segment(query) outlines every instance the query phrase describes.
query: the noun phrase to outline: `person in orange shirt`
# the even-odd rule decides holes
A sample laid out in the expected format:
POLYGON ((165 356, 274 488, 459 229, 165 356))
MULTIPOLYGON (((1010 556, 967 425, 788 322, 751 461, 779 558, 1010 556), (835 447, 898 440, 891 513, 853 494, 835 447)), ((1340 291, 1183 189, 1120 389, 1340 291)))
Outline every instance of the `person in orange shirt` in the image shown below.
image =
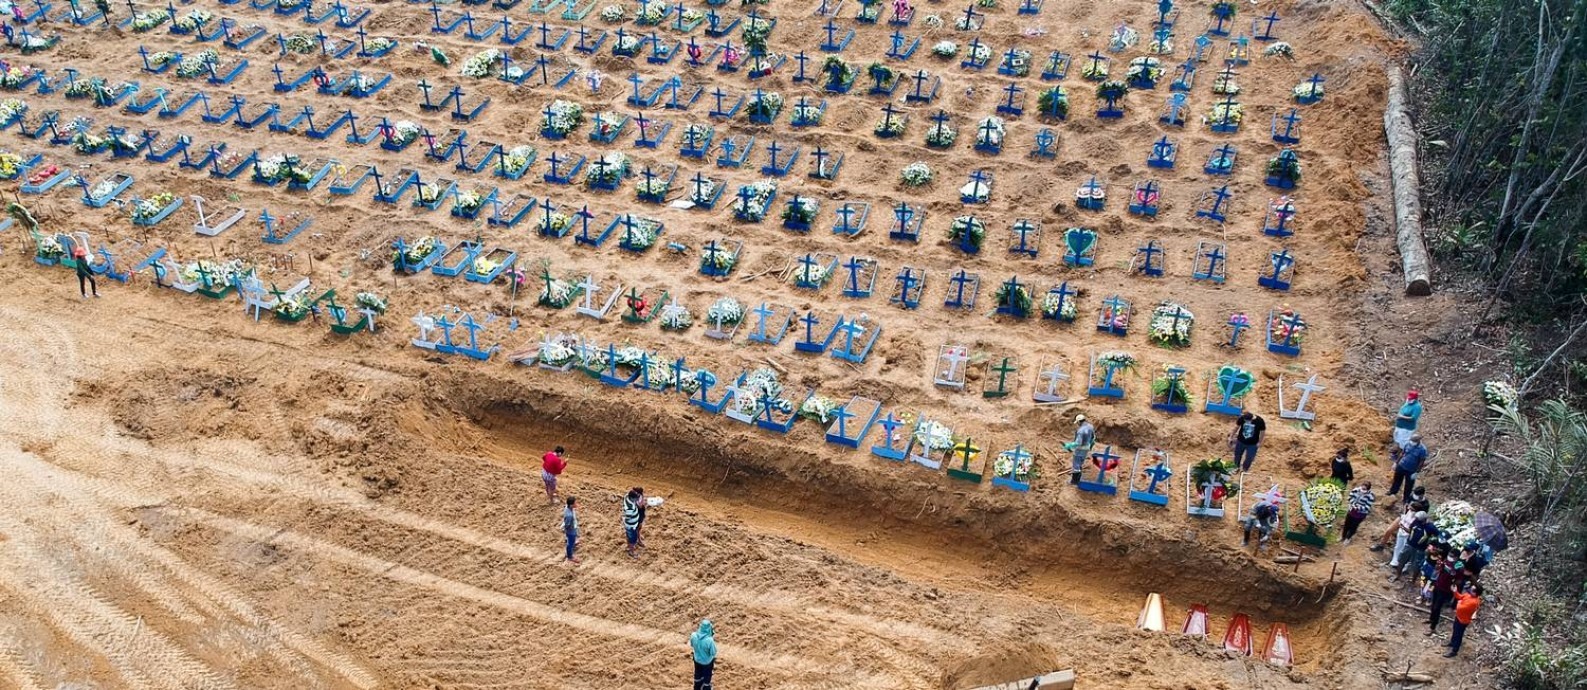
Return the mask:
POLYGON ((1456 593, 1455 616, 1454 629, 1448 646, 1450 650, 1443 655, 1449 658, 1455 657, 1460 649, 1466 629, 1471 623, 1475 614, 1481 605, 1482 587, 1478 584, 1473 583, 1463 591, 1456 593))

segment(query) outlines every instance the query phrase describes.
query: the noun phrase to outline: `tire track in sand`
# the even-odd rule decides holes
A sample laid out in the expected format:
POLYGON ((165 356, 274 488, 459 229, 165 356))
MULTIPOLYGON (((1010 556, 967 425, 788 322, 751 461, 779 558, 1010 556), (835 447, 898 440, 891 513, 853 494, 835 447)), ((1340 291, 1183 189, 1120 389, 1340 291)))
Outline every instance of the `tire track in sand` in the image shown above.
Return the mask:
MULTIPOLYGON (((210 618, 209 625, 228 625, 253 648, 263 651, 285 667, 314 677, 315 664, 361 688, 371 688, 379 683, 373 674, 344 656, 326 649, 304 635, 285 629, 256 611, 242 596, 194 568, 163 548, 150 546, 147 539, 122 524, 123 520, 95 498, 106 493, 125 508, 156 503, 154 499, 107 487, 102 481, 89 488, 80 476, 30 456, 0 452, 6 466, 13 470, 8 487, 0 487, 0 498, 36 517, 34 523, 61 512, 44 499, 53 498, 70 507, 70 525, 58 524, 52 535, 57 549, 71 546, 83 551, 110 550, 116 557, 114 562, 100 562, 117 576, 130 581, 181 619, 185 613, 204 625, 205 618, 191 615, 191 609, 200 610, 210 618), (72 540, 85 528, 90 540, 72 540)), ((77 564, 84 564, 91 555, 75 559, 77 564)))

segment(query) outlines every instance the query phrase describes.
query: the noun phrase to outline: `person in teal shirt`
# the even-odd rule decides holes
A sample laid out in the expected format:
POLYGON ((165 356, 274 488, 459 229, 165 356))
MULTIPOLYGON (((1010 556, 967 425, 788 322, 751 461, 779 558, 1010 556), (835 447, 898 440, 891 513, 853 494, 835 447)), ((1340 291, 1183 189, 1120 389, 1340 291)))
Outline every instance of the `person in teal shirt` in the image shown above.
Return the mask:
POLYGON ((1393 428, 1393 436, 1396 446, 1403 449, 1409 445, 1411 437, 1417 430, 1423 408, 1419 398, 1419 391, 1411 390, 1406 395, 1406 400, 1400 409, 1394 421, 1393 428))
POLYGON ((712 679, 717 652, 717 646, 714 639, 714 627, 710 619, 704 619, 690 638, 694 668, 693 690, 712 690, 712 679))

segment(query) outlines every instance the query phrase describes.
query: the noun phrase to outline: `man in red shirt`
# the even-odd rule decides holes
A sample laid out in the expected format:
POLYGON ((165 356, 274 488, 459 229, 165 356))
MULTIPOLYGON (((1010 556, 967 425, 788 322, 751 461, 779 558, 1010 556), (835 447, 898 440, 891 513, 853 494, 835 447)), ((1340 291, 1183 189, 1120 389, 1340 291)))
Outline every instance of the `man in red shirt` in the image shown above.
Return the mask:
POLYGON ((549 505, 555 505, 557 496, 557 483, 559 475, 564 471, 567 465, 567 461, 563 456, 565 452, 564 447, 558 446, 552 451, 547 453, 543 456, 542 471, 542 476, 549 505))

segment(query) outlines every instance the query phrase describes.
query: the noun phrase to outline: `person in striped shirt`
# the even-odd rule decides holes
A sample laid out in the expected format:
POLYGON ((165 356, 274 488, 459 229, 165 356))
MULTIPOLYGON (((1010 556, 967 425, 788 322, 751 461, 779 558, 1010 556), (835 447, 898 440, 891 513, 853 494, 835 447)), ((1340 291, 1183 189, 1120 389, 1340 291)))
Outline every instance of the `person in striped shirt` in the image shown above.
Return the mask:
POLYGON ((623 523, 627 544, 626 549, 628 556, 637 558, 640 541, 639 532, 644 518, 645 506, 644 488, 635 486, 630 490, 623 500, 623 523))
POLYGON ((1370 513, 1375 502, 1375 495, 1372 490, 1372 485, 1371 481, 1366 481, 1351 490, 1348 495, 1349 510, 1346 517, 1341 535, 1344 544, 1349 544, 1359 526, 1370 513))

